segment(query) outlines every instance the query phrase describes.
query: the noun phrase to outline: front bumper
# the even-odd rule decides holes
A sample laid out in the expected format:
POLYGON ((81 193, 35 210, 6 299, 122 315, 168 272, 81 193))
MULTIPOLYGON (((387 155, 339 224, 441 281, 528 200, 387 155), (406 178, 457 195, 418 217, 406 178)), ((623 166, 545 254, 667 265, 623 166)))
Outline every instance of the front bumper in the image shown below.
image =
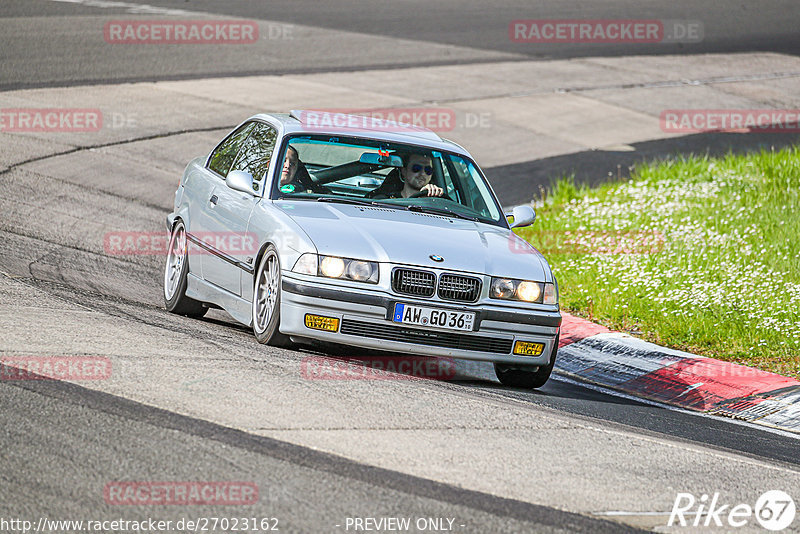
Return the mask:
POLYGON ((335 285, 295 278, 291 272, 284 272, 281 293, 281 332, 290 336, 296 336, 380 350, 432 356, 445 356, 464 359, 533 365, 545 365, 549 363, 561 322, 561 314, 557 311, 529 310, 482 303, 472 305, 446 304, 386 292, 377 288, 369 288, 335 285), (474 312, 477 316, 473 332, 456 332, 433 328, 424 329, 391 322, 392 311, 396 302, 432 307, 474 312), (305 314, 321 315, 340 319, 337 333, 311 329, 305 326, 305 314), (511 354, 516 340, 543 343, 544 347, 540 356, 524 356, 511 354))

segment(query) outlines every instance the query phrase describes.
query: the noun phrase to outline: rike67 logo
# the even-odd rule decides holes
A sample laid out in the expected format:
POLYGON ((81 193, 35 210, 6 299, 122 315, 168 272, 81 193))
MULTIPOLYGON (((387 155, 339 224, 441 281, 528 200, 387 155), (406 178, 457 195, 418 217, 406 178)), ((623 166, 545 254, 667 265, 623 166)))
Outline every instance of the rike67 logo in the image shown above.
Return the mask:
POLYGON ((724 502, 717 491, 711 496, 704 494, 698 498, 689 493, 678 493, 671 512, 667 526, 694 527, 711 527, 740 528, 752 524, 753 518, 762 527, 770 531, 781 531, 790 526, 795 519, 796 505, 791 496, 780 490, 772 490, 764 493, 756 500, 754 507, 747 503, 732 504, 724 502))

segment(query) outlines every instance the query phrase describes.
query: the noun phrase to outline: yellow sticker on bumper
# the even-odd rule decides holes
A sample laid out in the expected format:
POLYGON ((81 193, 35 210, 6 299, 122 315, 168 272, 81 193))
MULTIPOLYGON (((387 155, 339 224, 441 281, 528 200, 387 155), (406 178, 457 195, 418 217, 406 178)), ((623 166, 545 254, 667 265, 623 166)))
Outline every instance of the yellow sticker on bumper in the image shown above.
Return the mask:
POLYGON ((542 354, 545 345, 542 343, 536 342, 516 341, 514 345, 513 354, 517 355, 534 356, 538 356, 542 354))
POLYGON ((334 317, 329 317, 307 314, 306 313, 304 320, 305 326, 310 329, 320 330, 334 332, 338 332, 339 323, 339 319, 334 317))

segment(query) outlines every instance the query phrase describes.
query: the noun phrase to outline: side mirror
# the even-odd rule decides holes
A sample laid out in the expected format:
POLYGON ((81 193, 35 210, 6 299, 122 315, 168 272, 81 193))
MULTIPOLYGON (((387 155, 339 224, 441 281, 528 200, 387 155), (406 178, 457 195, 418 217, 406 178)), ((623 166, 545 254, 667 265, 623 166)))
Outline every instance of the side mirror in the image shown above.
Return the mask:
POLYGON ((523 227, 531 225, 535 220, 536 214, 532 206, 528 205, 515 206, 511 213, 507 213, 504 215, 508 218, 510 217, 514 219, 511 224, 511 228, 523 227))
POLYGON ((253 176, 249 173, 239 170, 234 170, 229 172, 225 181, 227 186, 234 190, 253 195, 256 195, 253 185, 253 176))

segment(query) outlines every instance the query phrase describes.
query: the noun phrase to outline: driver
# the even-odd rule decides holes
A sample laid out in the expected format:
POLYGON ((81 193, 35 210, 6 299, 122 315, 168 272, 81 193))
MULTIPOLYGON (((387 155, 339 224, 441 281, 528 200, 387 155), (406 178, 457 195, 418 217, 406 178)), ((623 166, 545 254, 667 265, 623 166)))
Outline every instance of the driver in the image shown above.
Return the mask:
POLYGON ((432 160, 429 155, 416 153, 401 154, 404 165, 399 172, 399 180, 392 180, 393 173, 389 174, 383 184, 368 197, 375 198, 407 198, 415 194, 427 193, 419 196, 439 197, 444 195, 444 190, 440 187, 430 183, 433 173, 432 160))

